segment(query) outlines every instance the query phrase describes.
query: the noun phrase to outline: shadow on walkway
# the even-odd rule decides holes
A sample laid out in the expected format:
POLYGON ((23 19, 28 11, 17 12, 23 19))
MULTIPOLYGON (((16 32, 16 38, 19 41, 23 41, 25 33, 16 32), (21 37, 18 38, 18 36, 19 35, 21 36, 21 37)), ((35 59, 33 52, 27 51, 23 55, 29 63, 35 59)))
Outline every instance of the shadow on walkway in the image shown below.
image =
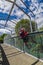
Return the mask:
POLYGON ((32 64, 32 65, 36 65, 39 61, 38 59, 37 61, 32 64))
POLYGON ((1 60, 0 63, 2 65, 10 65, 7 58, 5 53, 1 45, 0 46, 1 54, 2 58, 2 62, 1 60))

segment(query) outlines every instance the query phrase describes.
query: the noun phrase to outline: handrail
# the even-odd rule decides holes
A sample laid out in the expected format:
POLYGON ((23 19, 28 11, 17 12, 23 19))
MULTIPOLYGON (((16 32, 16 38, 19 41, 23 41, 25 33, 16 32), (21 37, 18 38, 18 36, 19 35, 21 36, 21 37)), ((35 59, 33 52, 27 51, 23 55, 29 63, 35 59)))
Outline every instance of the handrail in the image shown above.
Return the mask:
POLYGON ((36 31, 28 34, 29 38, 27 42, 28 46, 27 46, 24 44, 23 40, 20 38, 20 36, 16 36, 16 35, 14 37, 10 37, 11 38, 7 37, 7 38, 5 38, 5 42, 4 43, 6 43, 6 42, 16 47, 17 48, 23 51, 23 52, 26 52, 38 58, 38 59, 42 59, 43 58, 43 31, 36 31), (11 39, 10 41, 9 39, 11 39), (9 42, 7 42, 9 40, 9 42), (14 42, 11 42, 14 41, 14 42), (13 39, 13 40, 12 40, 13 39), (7 41, 6 40, 7 40, 7 41))
MULTIPOLYGON (((38 31, 30 33, 29 32, 28 36, 39 34, 43 34, 43 31, 38 31)), ((19 37, 20 39, 20 36, 15 36, 11 38, 15 38, 19 37)))

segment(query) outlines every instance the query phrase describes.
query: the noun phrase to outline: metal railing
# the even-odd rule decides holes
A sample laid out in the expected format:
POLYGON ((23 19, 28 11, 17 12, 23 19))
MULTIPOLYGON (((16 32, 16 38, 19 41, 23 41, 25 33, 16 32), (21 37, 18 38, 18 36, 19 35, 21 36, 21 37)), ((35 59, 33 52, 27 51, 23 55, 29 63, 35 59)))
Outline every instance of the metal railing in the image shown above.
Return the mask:
MULTIPOLYGON (((16 47, 17 48, 18 48, 23 51, 28 53, 38 58, 43 59, 43 31, 39 31, 41 32, 37 32, 29 33, 28 36, 28 42, 27 43, 29 47, 30 48, 26 47, 26 46, 21 38, 18 36, 13 37, 15 41, 14 41, 12 45, 16 47)), ((12 40, 12 37, 11 38, 12 40)))

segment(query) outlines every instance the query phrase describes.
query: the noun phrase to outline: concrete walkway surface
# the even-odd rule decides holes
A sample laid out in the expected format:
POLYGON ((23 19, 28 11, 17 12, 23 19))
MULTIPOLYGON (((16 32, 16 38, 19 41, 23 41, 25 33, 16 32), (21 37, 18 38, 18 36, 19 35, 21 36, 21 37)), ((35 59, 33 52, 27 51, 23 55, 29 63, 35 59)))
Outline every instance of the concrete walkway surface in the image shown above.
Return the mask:
POLYGON ((12 46, 8 46, 8 45, 3 44, 1 46, 2 49, 1 50, 4 50, 2 51, 2 54, 4 57, 1 59, 4 60, 5 59, 5 61, 2 62, 5 62, 2 65, 6 65, 7 64, 7 65, 43 65, 43 62, 40 61, 14 48, 12 46), (6 54, 4 55, 4 54, 6 54), (6 61, 6 60, 8 60, 6 61), (4 53, 4 54, 3 54, 4 53), (6 58, 6 59, 5 58, 6 58), (4 64, 5 63, 5 64, 4 64), (8 64, 7 63, 8 63, 8 64))

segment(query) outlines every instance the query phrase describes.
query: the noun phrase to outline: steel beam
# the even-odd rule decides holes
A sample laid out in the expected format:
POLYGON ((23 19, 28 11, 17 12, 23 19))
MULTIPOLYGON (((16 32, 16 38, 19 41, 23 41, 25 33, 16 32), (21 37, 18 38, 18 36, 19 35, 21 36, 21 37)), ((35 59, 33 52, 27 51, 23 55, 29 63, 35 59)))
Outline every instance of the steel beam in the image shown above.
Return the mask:
MULTIPOLYGON (((7 1, 15 4, 22 12, 28 16, 31 21, 31 18, 21 7, 14 2, 6 0, 7 1)), ((32 25, 30 20, 30 25, 31 31, 32 33, 32 25)))
MULTIPOLYGON (((10 15, 11 14, 14 7, 14 4, 15 0, 14 1, 10 11, 8 16, 4 27, 6 27, 6 25, 9 19, 10 15)), ((8 1, 11 2, 10 0, 8 1)), ((7 1, 8 0, 6 0, 6 1, 7 1)))

